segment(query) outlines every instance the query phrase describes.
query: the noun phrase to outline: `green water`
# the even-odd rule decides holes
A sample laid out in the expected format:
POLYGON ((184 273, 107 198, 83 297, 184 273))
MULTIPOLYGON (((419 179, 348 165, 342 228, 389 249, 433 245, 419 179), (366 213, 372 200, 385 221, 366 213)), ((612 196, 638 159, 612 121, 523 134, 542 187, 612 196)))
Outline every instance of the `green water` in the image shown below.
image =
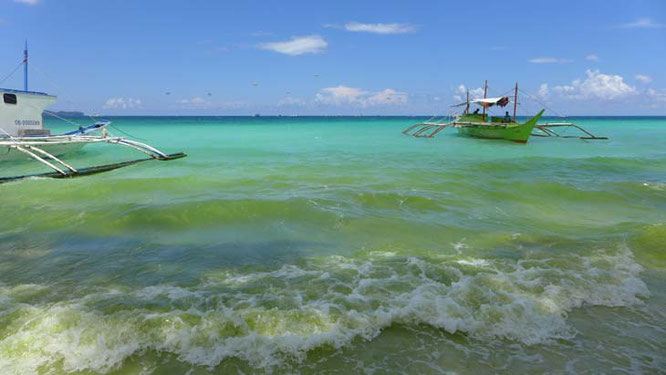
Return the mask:
MULTIPOLYGON (((581 118, 572 120, 611 140, 595 142, 534 138, 526 145, 466 138, 444 131, 434 139, 416 139, 399 134, 414 118, 112 118, 117 127, 168 152, 185 151, 189 157, 171 162, 149 162, 95 176, 69 180, 32 179, 0 185, 0 374, 109 373, 113 374, 300 373, 460 373, 657 373, 666 369, 666 118, 581 118)), ((66 158, 76 167, 132 159, 139 154, 116 146, 91 146, 66 158)), ((28 164, 12 165, 0 163, 0 176, 39 171, 28 164)), ((50 122, 52 129, 64 130, 62 123, 50 122)))

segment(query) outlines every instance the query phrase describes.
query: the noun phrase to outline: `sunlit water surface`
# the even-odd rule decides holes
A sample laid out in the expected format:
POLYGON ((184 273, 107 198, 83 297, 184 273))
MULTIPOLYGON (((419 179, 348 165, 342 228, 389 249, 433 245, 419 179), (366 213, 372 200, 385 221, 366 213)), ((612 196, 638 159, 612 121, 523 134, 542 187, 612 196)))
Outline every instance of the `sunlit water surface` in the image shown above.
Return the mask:
MULTIPOLYGON (((666 118, 581 118, 572 120, 611 140, 592 141, 534 138, 526 145, 466 138, 444 131, 432 140, 404 137, 399 131, 417 120, 408 118, 135 118, 112 118, 116 127, 169 152, 186 151, 188 158, 167 162, 149 162, 99 175, 70 180, 32 179, 0 185, 0 374, 76 373, 151 374, 255 372, 278 373, 498 373, 661 372, 666 368, 666 118)), ((137 152, 117 146, 90 146, 66 159, 80 167, 141 157, 137 152)), ((1 176, 43 171, 29 163, 0 163, 1 176)), ((55 131, 68 129, 62 122, 48 120, 55 131)))

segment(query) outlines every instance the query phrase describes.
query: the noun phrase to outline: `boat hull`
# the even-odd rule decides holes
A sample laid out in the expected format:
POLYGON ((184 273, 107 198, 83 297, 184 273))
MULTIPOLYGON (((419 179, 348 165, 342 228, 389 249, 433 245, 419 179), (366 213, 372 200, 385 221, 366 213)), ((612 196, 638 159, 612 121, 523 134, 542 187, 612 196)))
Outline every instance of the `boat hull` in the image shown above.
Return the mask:
MULTIPOLYGON (((43 150, 57 157, 70 153, 78 151, 86 145, 86 142, 65 142, 77 136, 79 130, 65 134, 45 138, 37 137, 15 137, 12 139, 20 142, 24 141, 31 142, 29 141, 45 140, 53 144, 45 144, 38 146, 43 150)), ((32 158, 24 153, 8 146, 0 146, 0 162, 9 161, 32 160, 32 158)), ((102 134, 102 129, 108 124, 104 123, 100 123, 84 128, 80 135, 93 136, 98 136, 102 134)))
POLYGON ((459 133, 463 135, 478 138, 495 139, 499 139, 522 143, 526 143, 528 140, 536 124, 544 111, 543 110, 535 116, 522 124, 513 123, 509 124, 499 124, 495 125, 491 124, 460 124, 456 125, 459 133))

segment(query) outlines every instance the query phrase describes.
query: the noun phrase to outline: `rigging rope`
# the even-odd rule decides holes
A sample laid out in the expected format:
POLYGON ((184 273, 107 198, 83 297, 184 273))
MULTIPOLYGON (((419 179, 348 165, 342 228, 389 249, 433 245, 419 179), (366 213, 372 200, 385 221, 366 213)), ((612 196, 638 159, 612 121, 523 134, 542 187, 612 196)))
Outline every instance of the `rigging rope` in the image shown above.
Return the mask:
POLYGON ((557 111, 554 110, 549 107, 535 96, 521 89, 519 89, 520 92, 524 94, 525 94, 533 99, 543 106, 551 112, 555 114, 559 117, 567 117, 567 116, 562 114, 557 111))
POLYGON ((113 129, 118 131, 130 137, 141 141, 148 142, 148 140, 133 135, 127 132, 126 132, 115 126, 110 124, 110 125, 107 126, 114 128, 113 129))
MULTIPOLYGON (((33 64, 33 67, 49 81, 58 91, 63 92, 65 91, 44 71, 39 68, 33 64)), ((147 142, 148 140, 140 138, 132 135, 113 125, 107 125, 120 133, 133 138, 139 140, 147 142)), ((72 121, 70 121, 64 118, 59 116, 52 112, 44 110, 53 116, 81 128, 81 125, 72 121)), ((102 118, 97 118, 92 115, 86 114, 86 117, 90 118, 94 123, 101 121, 112 122, 102 118)))
POLYGON ((7 79, 11 77, 24 63, 23 61, 19 63, 14 70, 10 71, 12 72, 10 73, 1 80, 0 79, 0 84, 4 83, 7 79))
MULTIPOLYGON (((43 110, 43 112, 47 113, 52 116, 62 120, 76 126, 77 127, 82 127, 82 125, 75 122, 69 120, 58 115, 54 112, 49 111, 47 110, 43 110)), ((33 106, 34 108, 39 109, 39 108, 33 106)))

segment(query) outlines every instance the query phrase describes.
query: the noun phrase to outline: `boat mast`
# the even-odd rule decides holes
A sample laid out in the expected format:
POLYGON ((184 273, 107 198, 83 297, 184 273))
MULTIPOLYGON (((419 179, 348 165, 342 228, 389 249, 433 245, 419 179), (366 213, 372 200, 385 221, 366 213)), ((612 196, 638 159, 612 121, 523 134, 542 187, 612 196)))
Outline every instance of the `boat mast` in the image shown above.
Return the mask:
POLYGON ((470 105, 469 98, 469 89, 467 89, 467 97, 466 101, 467 105, 466 104, 466 109, 465 113, 468 114, 469 114, 469 109, 470 105))
MULTIPOLYGON (((484 99, 488 98, 487 97, 487 80, 485 80, 484 83, 484 99)), ((486 110, 485 103, 483 103, 483 114, 485 118, 486 110)))
POLYGON ((24 58, 24 62, 23 60, 24 66, 24 91, 28 91, 28 49, 27 40, 25 41, 24 58))
POLYGON ((518 89, 518 85, 517 81, 515 86, 514 103, 514 110, 513 119, 514 123, 516 122, 517 104, 518 89))

